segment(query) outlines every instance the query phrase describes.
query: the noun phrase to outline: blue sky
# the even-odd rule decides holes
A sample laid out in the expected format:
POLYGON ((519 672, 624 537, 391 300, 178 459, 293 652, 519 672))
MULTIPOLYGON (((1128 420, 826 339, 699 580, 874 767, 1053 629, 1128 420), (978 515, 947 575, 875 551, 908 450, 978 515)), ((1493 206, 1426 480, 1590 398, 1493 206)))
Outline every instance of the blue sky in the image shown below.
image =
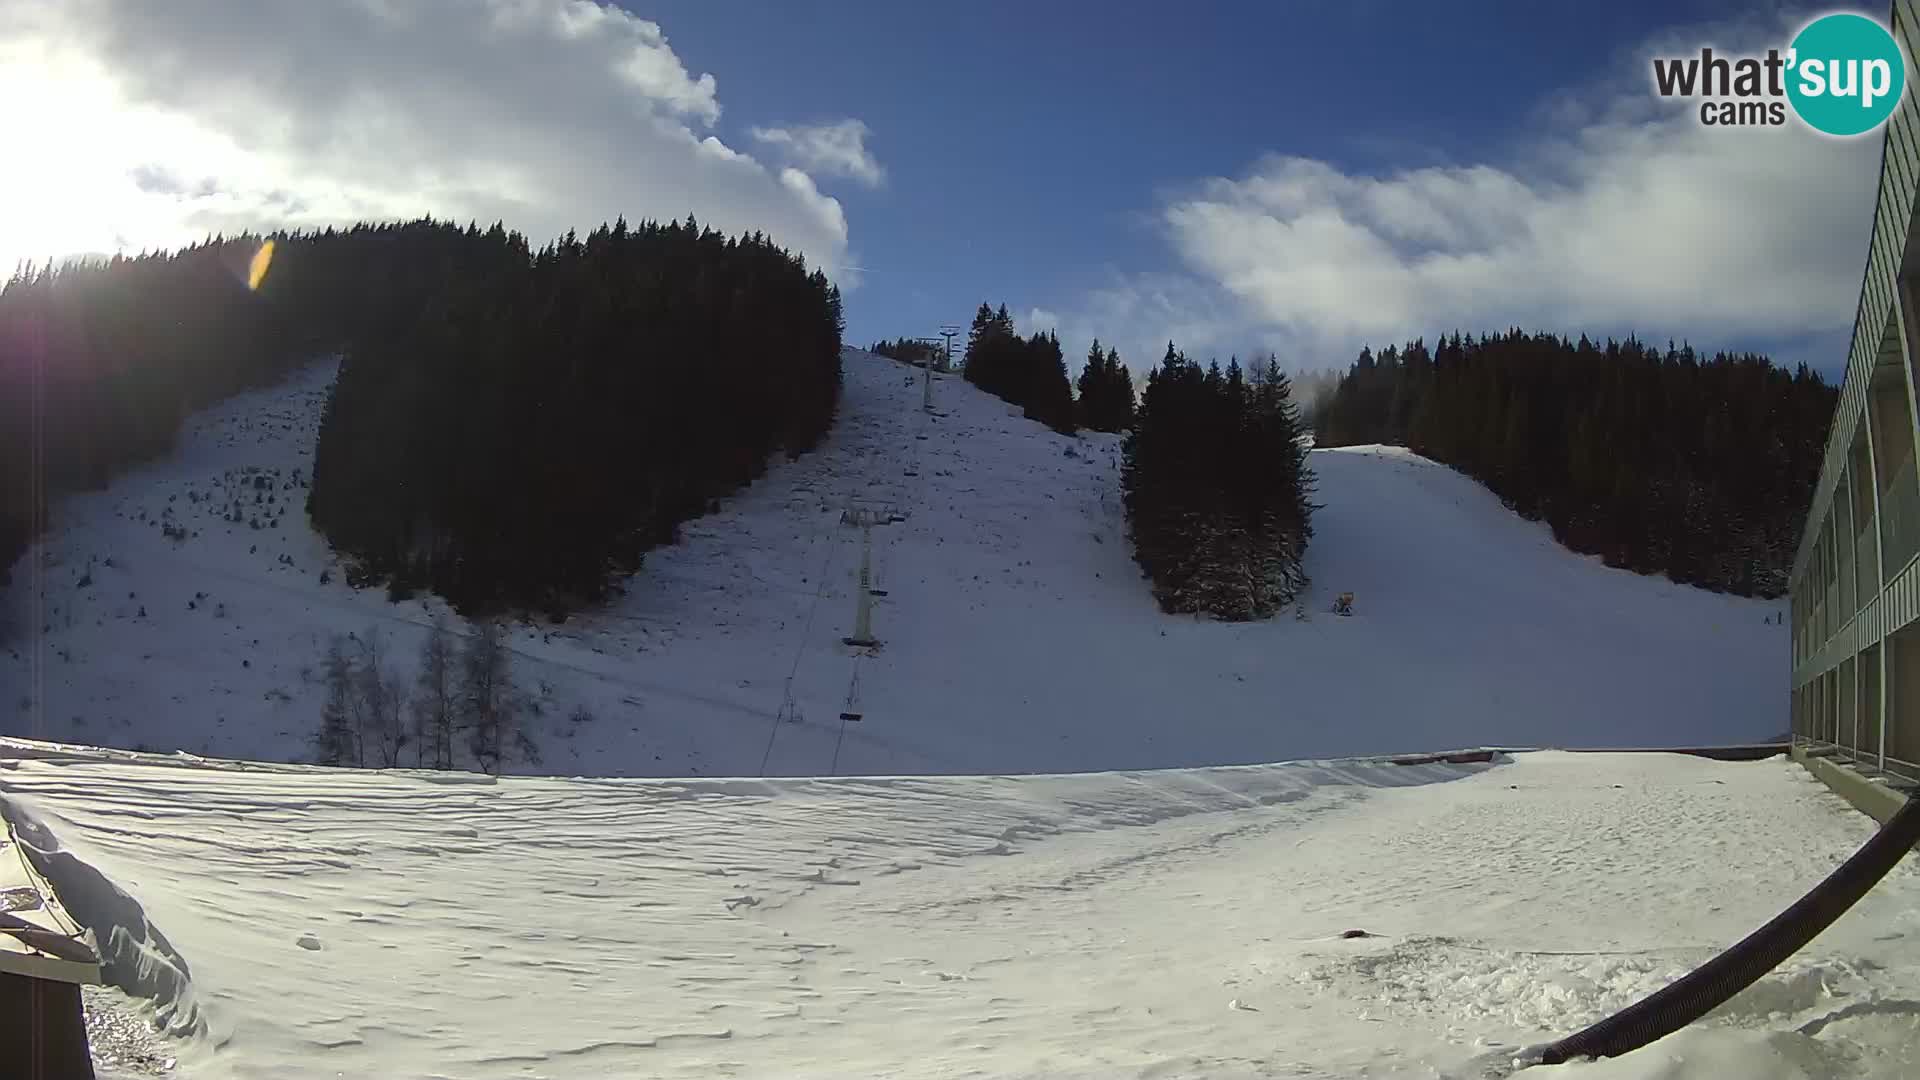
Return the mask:
MULTIPOLYGON (((1053 4, 784 4, 744 17, 739 7, 702 0, 669 0, 633 10, 660 23, 689 67, 715 73, 729 110, 758 123, 806 123, 856 114, 873 131, 866 145, 887 170, 883 186, 832 188, 847 208, 854 260, 869 271, 849 302, 850 337, 862 342, 964 320, 980 298, 1060 312, 1117 277, 1166 269, 1177 262, 1153 216, 1167 198, 1210 177, 1236 177, 1271 152, 1317 159, 1351 175, 1388 175, 1413 166, 1498 164, 1526 151, 1550 99, 1618 79, 1624 62, 1646 64, 1648 40, 1697 28, 1704 44, 1728 21, 1754 19, 1757 5, 1691 0, 1604 4, 1523 2, 1436 5, 1391 2, 1211 4, 1053 4)), ((1689 334, 1702 345, 1740 344, 1839 357, 1847 334, 1829 329, 1810 342, 1770 329, 1737 335, 1738 325, 1654 326, 1650 320, 1615 330, 1689 334)), ((1871 177, 1839 196, 1861 220, 1871 213, 1871 177)), ((1818 153, 1822 141, 1801 132, 1805 148, 1818 153)), ((1543 328, 1560 326, 1543 310, 1543 328)))
POLYGON ((210 233, 418 216, 505 222, 539 240, 615 218, 699 218, 726 231, 763 230, 831 271, 846 289, 850 339, 862 343, 966 321, 979 301, 1006 302, 1026 328, 1054 327, 1076 357, 1097 333, 1139 369, 1175 338, 1195 356, 1274 352, 1295 370, 1347 364, 1362 344, 1518 326, 1752 349, 1838 371, 1864 262, 1880 139, 1830 141, 1799 127, 1717 130, 1650 92, 1652 56, 1782 46, 1813 10, 1712 2, 1301 2, 928 4, 714 0, 440 0, 318 4, 302 0, 0 0, 0 124, 29 170, 0 171, 0 260, 177 246, 210 233))

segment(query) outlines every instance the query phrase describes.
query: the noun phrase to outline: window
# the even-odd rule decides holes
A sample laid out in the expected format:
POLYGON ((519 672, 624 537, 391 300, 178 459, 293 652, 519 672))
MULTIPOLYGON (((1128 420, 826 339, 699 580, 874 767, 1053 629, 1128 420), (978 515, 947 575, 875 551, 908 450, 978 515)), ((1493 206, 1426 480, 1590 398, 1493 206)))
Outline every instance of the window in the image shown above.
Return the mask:
POLYGON ((1848 657, 1837 669, 1835 723, 1834 741, 1851 748, 1857 745, 1860 695, 1857 687, 1856 670, 1857 657, 1848 657))
POLYGON ((1920 477, 1916 476, 1914 449, 1913 416, 1896 338, 1893 362, 1876 365, 1869 389, 1873 449, 1878 487, 1883 559, 1882 580, 1889 580, 1920 552, 1920 477))
POLYGON ((1857 573, 1857 608, 1865 605, 1877 595, 1881 583, 1880 566, 1876 544, 1873 489, 1866 479, 1873 475, 1871 456, 1868 449, 1866 423, 1856 423, 1852 450, 1849 455, 1848 470, 1853 481, 1850 485, 1852 495, 1850 520, 1855 548, 1855 555, 1852 561, 1857 573))
POLYGON ((1859 728, 1853 744, 1856 750, 1867 758, 1877 758, 1880 743, 1881 711, 1880 680, 1882 676, 1882 663, 1883 643, 1876 643, 1859 654, 1860 675, 1859 682, 1860 707, 1859 712, 1859 728))

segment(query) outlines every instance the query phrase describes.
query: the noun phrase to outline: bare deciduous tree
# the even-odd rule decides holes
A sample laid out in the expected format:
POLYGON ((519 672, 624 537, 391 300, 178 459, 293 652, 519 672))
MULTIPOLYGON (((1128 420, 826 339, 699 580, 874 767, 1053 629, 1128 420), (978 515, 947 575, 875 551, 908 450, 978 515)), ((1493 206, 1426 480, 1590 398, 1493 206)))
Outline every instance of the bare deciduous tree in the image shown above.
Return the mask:
POLYGON ((420 667, 412 706, 416 765, 444 770, 453 768, 454 735, 461 708, 456 676, 452 637, 443 618, 436 618, 421 651, 420 667))
POLYGON ((377 629, 369 629, 364 635, 336 634, 331 637, 321 666, 327 693, 314 743, 316 758, 321 764, 370 767, 392 767, 399 764, 401 750, 408 740, 399 716, 404 699, 399 679, 388 666, 385 640, 377 629))
POLYGON ((319 729, 314 740, 316 761, 326 765, 357 765, 362 764, 354 719, 354 675, 348 636, 336 633, 330 640, 323 661, 323 679, 327 693, 319 729))
POLYGON ((471 750, 483 770, 497 774, 509 750, 530 761, 538 761, 538 751, 523 723, 535 707, 514 685, 509 667, 511 653, 506 647, 503 628, 494 620, 477 621, 461 655, 461 700, 471 750))
POLYGON ((401 751, 409 739, 400 718, 405 699, 400 679, 388 666, 385 639, 378 628, 369 628, 359 640, 359 655, 355 683, 360 704, 362 762, 390 768, 399 765, 401 751), (375 756, 370 760, 366 757, 365 748, 371 746, 375 756))

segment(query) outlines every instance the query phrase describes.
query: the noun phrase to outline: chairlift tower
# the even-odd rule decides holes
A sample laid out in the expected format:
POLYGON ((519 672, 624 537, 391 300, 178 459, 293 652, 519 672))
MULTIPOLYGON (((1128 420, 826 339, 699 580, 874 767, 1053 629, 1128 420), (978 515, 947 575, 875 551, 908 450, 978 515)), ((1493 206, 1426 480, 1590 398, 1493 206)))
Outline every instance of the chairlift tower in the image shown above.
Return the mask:
POLYGON ((844 644, 856 648, 872 648, 881 645, 872 633, 872 598, 876 595, 885 595, 883 591, 874 590, 872 586, 872 530, 875 525, 886 524, 905 519, 903 515, 891 508, 849 506, 842 514, 841 525, 860 529, 862 534, 862 553, 856 590, 855 622, 852 634, 842 639, 844 644))
MULTIPOLYGON (((915 342, 926 346, 929 352, 923 353, 920 365, 923 369, 923 411, 934 412, 932 380, 931 376, 935 362, 931 351, 940 345, 940 339, 932 336, 923 336, 913 339, 915 342)), ((950 342, 947 342, 947 354, 950 358, 950 342)))
POLYGON ((948 372, 953 370, 953 340, 962 331, 960 326, 952 324, 946 324, 941 327, 940 335, 945 341, 945 368, 948 372))

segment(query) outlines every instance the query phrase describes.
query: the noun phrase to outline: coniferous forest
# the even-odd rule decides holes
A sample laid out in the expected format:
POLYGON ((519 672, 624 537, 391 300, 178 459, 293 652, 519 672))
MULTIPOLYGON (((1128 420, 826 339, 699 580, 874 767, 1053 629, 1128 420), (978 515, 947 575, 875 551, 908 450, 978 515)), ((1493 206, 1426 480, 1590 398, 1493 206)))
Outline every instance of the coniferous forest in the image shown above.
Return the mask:
POLYGON ((1027 338, 1019 336, 1003 303, 997 312, 982 302, 971 325, 964 360, 963 377, 977 387, 1023 409, 1025 415, 1067 435, 1076 431, 1076 406, 1058 337, 1051 332, 1037 332, 1027 338))
POLYGON ((903 337, 896 340, 883 340, 875 343, 868 351, 903 362, 921 366, 931 363, 936 370, 947 370, 944 346, 939 344, 903 337))
POLYGON ((400 590, 429 587, 467 613, 532 607, 562 614, 604 597, 614 578, 637 569, 646 550, 676 539, 679 525, 764 472, 770 454, 800 455, 826 434, 838 399, 842 321, 839 294, 824 276, 760 237, 734 238, 686 224, 600 227, 583 239, 571 234, 528 257, 524 240, 508 233, 476 234, 470 264, 404 326, 349 349, 321 425, 308 511, 333 545, 400 590))
POLYGON ((1203 369, 1170 345, 1162 364, 1149 374, 1132 429, 1123 443, 1122 487, 1136 556, 1162 609, 1169 613, 1203 613, 1233 621, 1267 618, 1293 602, 1305 585, 1304 554, 1312 533, 1311 477, 1302 427, 1287 378, 1272 359, 1248 374, 1232 359, 1224 373, 1216 362, 1203 369))
POLYGON ((391 325, 438 287, 446 272, 435 250, 454 232, 445 225, 421 224, 277 236, 265 277, 254 280, 253 269, 263 244, 259 238, 216 239, 173 252, 17 271, 0 290, 0 583, 44 522, 48 504, 63 494, 101 488, 122 469, 168 452, 184 420, 195 411, 247 388, 273 384, 298 365, 391 325))
POLYGON ((759 235, 730 238, 687 223, 602 226, 583 240, 573 234, 536 252, 516 232, 426 221, 272 236, 271 263, 261 260, 262 238, 219 239, 181 251, 17 273, 0 293, 0 569, 18 560, 54 497, 103 486, 117 471, 165 452, 192 411, 331 352, 344 357, 318 442, 309 509, 317 528, 371 580, 387 580, 397 592, 430 587, 469 613, 524 606, 559 613, 604 594, 610 580, 723 494, 759 475, 772 452, 801 453, 815 445, 830 425, 839 390, 840 296, 824 276, 759 235))
POLYGON ((1497 337, 1445 338, 1430 352, 1422 341, 1362 354, 1315 416, 1318 446, 1394 443, 1455 468, 1487 485, 1520 515, 1547 523, 1567 548, 1640 573, 1665 573, 1675 582, 1764 598, 1784 594, 1838 393, 1803 365, 1790 373, 1753 354, 1699 356, 1689 347, 1656 349, 1636 341, 1598 343, 1516 331, 1497 337))
POLYGON ((1120 360, 1117 350, 1110 348, 1103 351, 1097 338, 1093 341, 1076 385, 1077 391, 1078 423, 1084 428, 1111 433, 1126 430, 1133 425, 1136 406, 1136 397, 1131 373, 1120 360))
POLYGON ((1290 375, 1294 401, 1299 408, 1303 421, 1310 429, 1317 426, 1317 417, 1320 407, 1331 399, 1344 373, 1328 369, 1308 372, 1296 371, 1290 375))

